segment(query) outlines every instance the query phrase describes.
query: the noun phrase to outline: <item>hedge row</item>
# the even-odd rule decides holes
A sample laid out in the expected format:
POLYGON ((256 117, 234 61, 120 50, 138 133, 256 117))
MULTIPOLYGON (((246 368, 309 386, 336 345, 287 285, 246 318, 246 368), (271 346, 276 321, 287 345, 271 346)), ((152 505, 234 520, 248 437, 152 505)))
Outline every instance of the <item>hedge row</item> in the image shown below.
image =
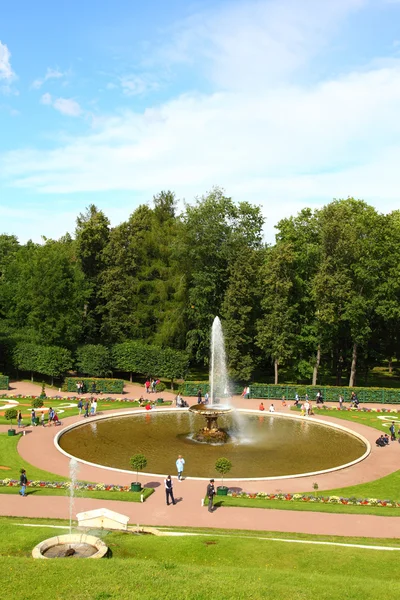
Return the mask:
POLYGON ((9 389, 9 377, 4 375, 0 374, 0 389, 4 389, 7 390, 9 389))
MULTIPOLYGON (((339 401, 339 395, 343 396, 345 402, 349 402, 353 392, 355 392, 360 402, 365 403, 400 404, 400 389, 388 388, 370 388, 356 387, 352 388, 346 387, 324 386, 287 385, 259 384, 256 383, 250 386, 250 398, 261 399, 278 399, 295 400, 296 394, 302 399, 308 394, 310 400, 315 400, 317 392, 321 391, 324 401, 335 402, 339 401)), ((182 393, 187 396, 196 396, 200 388, 203 396, 206 391, 210 392, 208 382, 188 382, 183 385, 182 393)), ((243 387, 235 384, 230 386, 230 393, 235 394, 242 394, 243 387)))
POLYGON ((77 383, 81 381, 84 385, 84 392, 103 393, 123 393, 124 385, 124 381, 120 379, 87 378, 77 377, 69 377, 65 379, 65 381, 67 387, 67 391, 72 392, 77 392, 77 383), (93 390, 93 384, 95 384, 95 390, 93 390))

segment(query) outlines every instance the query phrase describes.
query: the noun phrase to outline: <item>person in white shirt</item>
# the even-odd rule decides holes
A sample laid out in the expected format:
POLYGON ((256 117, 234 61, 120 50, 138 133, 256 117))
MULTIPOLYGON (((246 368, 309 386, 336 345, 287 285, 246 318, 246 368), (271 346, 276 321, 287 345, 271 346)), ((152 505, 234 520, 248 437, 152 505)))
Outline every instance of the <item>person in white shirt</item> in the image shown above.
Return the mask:
POLYGON ((269 408, 269 412, 271 413, 275 412, 275 408, 273 404, 271 404, 269 408))

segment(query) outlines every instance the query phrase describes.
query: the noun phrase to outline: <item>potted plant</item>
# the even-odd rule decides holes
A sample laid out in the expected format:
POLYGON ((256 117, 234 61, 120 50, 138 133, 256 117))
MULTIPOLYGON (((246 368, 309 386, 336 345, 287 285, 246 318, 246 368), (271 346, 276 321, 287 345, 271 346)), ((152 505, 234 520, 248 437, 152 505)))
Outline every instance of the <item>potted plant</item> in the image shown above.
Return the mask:
POLYGON ((12 427, 13 423, 13 420, 17 418, 18 413, 16 408, 10 408, 5 411, 5 418, 11 422, 11 426, 8 430, 8 436, 14 436, 16 433, 15 429, 12 427))
MULTIPOLYGON (((136 470, 137 474, 137 480, 138 478, 138 472, 144 469, 147 465, 147 458, 142 454, 136 454, 130 458, 130 464, 132 469, 136 470)), ((136 481, 131 483, 131 491, 140 492, 142 488, 140 482, 136 481)))
POLYGON ((225 458, 219 458, 215 464, 215 468, 218 473, 222 476, 222 485, 217 487, 217 495, 222 496, 226 496, 228 492, 228 487, 223 485, 224 477, 231 469, 232 465, 231 461, 225 458))

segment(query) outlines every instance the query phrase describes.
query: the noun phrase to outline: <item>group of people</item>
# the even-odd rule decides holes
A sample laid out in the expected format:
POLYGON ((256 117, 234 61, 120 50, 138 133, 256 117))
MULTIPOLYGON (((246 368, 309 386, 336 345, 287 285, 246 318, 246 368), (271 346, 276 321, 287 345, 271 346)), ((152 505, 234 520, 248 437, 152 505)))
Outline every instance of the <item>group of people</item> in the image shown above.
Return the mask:
MULTIPOLYGON (((49 407, 48 414, 48 426, 51 426, 53 424, 56 426, 62 424, 55 410, 51 407, 49 407)), ((39 417, 37 417, 36 409, 32 408, 31 411, 31 425, 36 427, 39 423, 39 417)), ((18 411, 17 419, 18 427, 22 427, 23 416, 21 410, 18 411)), ((44 428, 46 425, 45 416, 45 412, 46 411, 42 410, 40 416, 40 423, 44 428)))
POLYGON ((197 403, 199 404, 203 404, 207 405, 209 402, 209 395, 207 391, 204 395, 204 399, 203 400, 202 392, 201 388, 198 389, 197 398, 197 403))
MULTIPOLYGON (((274 404, 271 404, 269 407, 268 412, 273 413, 275 412, 275 409, 274 404)), ((264 404, 262 401, 259 406, 259 410, 262 411, 266 410, 265 409, 264 404)))
MULTIPOLYGON (((166 503, 169 507, 170 504, 176 505, 176 500, 174 496, 173 485, 173 481, 171 475, 169 475, 164 479, 164 484, 166 496, 166 503)), ((216 493, 214 483, 214 479, 210 479, 209 485, 208 483, 207 487, 206 494, 208 501, 208 511, 213 512, 214 508, 213 503, 214 497, 216 493)), ((179 455, 176 461, 177 477, 178 481, 181 482, 183 481, 183 473, 185 464, 185 460, 182 455, 179 455)))
MULTIPOLYGON (((380 447, 388 446, 390 441, 395 442, 397 438, 396 437, 396 425, 394 421, 393 420, 389 428, 390 434, 390 440, 388 434, 382 434, 376 441, 376 445, 380 447)), ((400 442, 400 426, 397 432, 397 433, 399 444, 400 442)))
POLYGON ((78 414, 81 415, 83 410, 84 412, 83 417, 95 416, 97 412, 97 401, 96 397, 91 399, 86 399, 84 403, 83 403, 82 399, 79 399, 78 404, 78 414))
POLYGON ((145 383, 145 387, 146 393, 156 393, 157 390, 156 389, 157 384, 161 382, 160 381, 159 379, 148 378, 145 383))
POLYGON ((182 397, 180 393, 179 392, 175 398, 176 407, 182 408, 187 407, 189 406, 188 402, 182 397))
MULTIPOLYGON (((87 390, 85 382, 81 381, 78 381, 76 384, 78 396, 79 395, 86 393, 88 390, 87 390)), ((97 393, 96 385, 97 384, 93 381, 91 385, 91 389, 90 393, 94 394, 97 393)))

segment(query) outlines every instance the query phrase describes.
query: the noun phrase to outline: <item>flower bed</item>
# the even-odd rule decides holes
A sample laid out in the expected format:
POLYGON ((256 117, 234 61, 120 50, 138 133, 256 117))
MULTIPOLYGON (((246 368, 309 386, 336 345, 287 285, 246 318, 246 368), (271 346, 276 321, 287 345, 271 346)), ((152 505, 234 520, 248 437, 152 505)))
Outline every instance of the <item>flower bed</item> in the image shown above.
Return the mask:
POLYGON ((400 503, 392 500, 382 500, 373 498, 363 499, 353 497, 345 498, 347 497, 332 496, 310 495, 295 493, 296 494, 270 493, 261 492, 255 493, 240 492, 240 493, 228 491, 228 496, 235 498, 252 499, 260 499, 282 501, 319 503, 351 505, 360 506, 372 506, 383 507, 400 508, 400 503))
MULTIPOLYGON (((77 482, 74 487, 75 490, 90 491, 124 492, 130 492, 130 486, 123 486, 119 485, 98 483, 96 484, 77 482)), ((32 488, 38 488, 61 489, 69 490, 71 487, 71 482, 68 481, 64 482, 58 482, 40 481, 28 480, 27 487, 32 488)), ((0 487, 20 487, 20 481, 7 478, 0 481, 0 487)))

